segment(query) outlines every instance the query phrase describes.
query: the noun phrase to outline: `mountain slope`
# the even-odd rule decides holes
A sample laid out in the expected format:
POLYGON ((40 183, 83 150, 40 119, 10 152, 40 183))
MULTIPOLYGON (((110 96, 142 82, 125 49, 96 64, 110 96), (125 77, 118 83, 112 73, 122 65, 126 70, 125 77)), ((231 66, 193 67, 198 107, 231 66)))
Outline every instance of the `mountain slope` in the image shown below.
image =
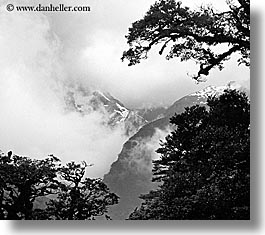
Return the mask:
POLYGON ((119 204, 111 208, 110 214, 113 219, 126 219, 136 206, 140 205, 139 195, 146 193, 158 186, 151 182, 152 174, 152 160, 153 160, 159 157, 154 151, 159 147, 159 141, 165 137, 173 128, 169 122, 170 119, 174 114, 183 112, 185 108, 196 104, 201 105, 206 105, 207 97, 209 96, 221 94, 224 90, 229 88, 234 89, 239 89, 240 87, 236 84, 232 82, 225 86, 220 87, 210 86, 202 90, 184 97, 178 100, 173 104, 163 113, 163 117, 145 125, 125 143, 122 150, 117 159, 112 165, 109 173, 104 176, 104 182, 109 186, 110 190, 114 192, 120 196, 120 200, 119 204))

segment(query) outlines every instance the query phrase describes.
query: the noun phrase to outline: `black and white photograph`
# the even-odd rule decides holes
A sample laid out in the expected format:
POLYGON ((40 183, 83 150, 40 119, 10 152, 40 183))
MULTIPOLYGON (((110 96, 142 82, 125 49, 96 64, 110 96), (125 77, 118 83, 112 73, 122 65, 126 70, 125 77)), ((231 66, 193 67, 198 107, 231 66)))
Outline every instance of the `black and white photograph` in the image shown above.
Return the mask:
POLYGON ((81 220, 114 221, 146 220, 161 221, 214 220, 251 221, 250 165, 251 160, 250 147, 250 24, 250 0, 48 0, 0 0, 0 220, 81 220))

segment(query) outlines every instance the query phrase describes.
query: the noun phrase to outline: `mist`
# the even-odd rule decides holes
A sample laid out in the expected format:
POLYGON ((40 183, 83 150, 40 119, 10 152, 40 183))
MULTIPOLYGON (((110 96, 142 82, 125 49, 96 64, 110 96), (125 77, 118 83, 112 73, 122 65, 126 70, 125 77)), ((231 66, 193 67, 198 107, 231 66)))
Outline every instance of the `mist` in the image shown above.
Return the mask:
MULTIPOLYGON (((65 89, 69 86, 78 84, 91 90, 96 89, 109 92, 130 108, 147 106, 167 106, 183 96, 198 90, 208 85, 223 85, 232 80, 247 83, 249 79, 249 69, 242 67, 237 68, 237 73, 233 73, 234 62, 230 61, 225 64, 225 68, 222 72, 214 71, 205 83, 197 85, 187 74, 197 70, 193 63, 177 63, 176 60, 167 61, 154 51, 147 60, 136 66, 128 67, 126 62, 122 63, 120 59, 123 51, 127 49, 125 36, 132 23, 143 16, 154 0, 139 0, 131 1, 115 0, 54 0, 52 4, 81 5, 87 5, 91 7, 91 12, 52 12, 48 13, 36 12, 8 12, 5 8, 6 4, 23 5, 36 4, 35 0, 3 0, 0 9, 0 112, 1 117, 0 128, 0 149, 6 152, 10 150, 19 155, 24 155, 36 158, 42 158, 50 154, 54 154, 65 162, 72 160, 79 161, 84 160, 95 165, 87 170, 90 177, 102 177, 108 170, 111 163, 115 161, 126 139, 123 129, 118 127, 114 129, 102 125, 102 120, 106 119, 102 113, 94 112, 84 116, 74 113, 65 112, 64 99, 65 89)), ((47 0, 41 0, 37 2, 47 6, 47 0)), ((191 1, 183 1, 184 4, 191 1)))
POLYGON ((137 143, 130 153, 128 154, 131 156, 124 161, 128 161, 128 166, 133 169, 133 170, 139 174, 143 174, 145 175, 152 172, 153 166, 153 162, 154 160, 158 160, 161 156, 155 151, 161 146, 160 144, 165 141, 165 137, 173 130, 168 126, 163 130, 156 128, 154 134, 151 136, 144 138, 140 138, 136 140, 137 143))
POLYGON ((126 137, 122 128, 111 129, 103 125, 104 115, 98 112, 92 112, 88 115, 81 115, 77 113, 65 112, 63 98, 65 85, 69 83, 64 62, 61 58, 63 45, 57 35, 51 29, 49 19, 44 15, 12 14, 1 12, 0 21, 1 34, 0 39, 0 51, 1 55, 0 68, 0 99, 1 109, 0 136, 1 150, 6 151, 12 150, 15 154, 28 156, 34 158, 44 158, 49 154, 53 154, 60 158, 63 163, 74 160, 79 161, 85 160, 89 164, 95 165, 88 169, 87 175, 91 177, 102 177, 116 158, 126 137))
MULTIPOLYGON (((212 71, 206 82, 198 84, 186 74, 192 74, 197 72, 198 68, 194 62, 186 62, 180 63, 178 59, 167 60, 162 56, 158 55, 159 48, 151 51, 148 59, 137 65, 129 67, 127 61, 121 62, 122 52, 128 48, 125 37, 131 24, 143 17, 146 12, 156 0, 144 0, 126 1, 126 5, 123 0, 79 0, 78 3, 74 0, 55 0, 52 4, 79 5, 90 5, 91 12, 34 12, 26 13, 6 12, 3 8, 6 18, 24 15, 26 17, 45 18, 48 24, 50 35, 57 38, 60 52, 59 57, 63 66, 62 70, 59 74, 63 79, 73 83, 79 83, 84 86, 109 92, 115 97, 122 101, 127 107, 134 108, 141 107, 144 105, 163 106, 167 106, 188 93, 192 93, 209 85, 223 85, 232 80, 245 83, 249 80, 249 69, 243 66, 236 67, 236 72, 235 74, 236 56, 232 57, 229 61, 225 62, 225 69, 221 72, 217 70, 212 71)), ((202 3, 209 4, 212 0, 202 1, 184 0, 182 5, 187 5, 194 8, 199 7, 202 3)), ((225 1, 213 2, 213 6, 218 10, 228 10, 225 1)), ((25 4, 36 4, 35 0, 25 1, 21 0, 17 1, 4 1, 7 2, 15 2, 20 5, 25 4)), ((37 2, 47 6, 47 1, 41 0, 37 2)), ((18 26, 14 25, 12 30, 17 31, 18 26)), ((37 31, 32 30, 33 35, 38 34, 37 31)))

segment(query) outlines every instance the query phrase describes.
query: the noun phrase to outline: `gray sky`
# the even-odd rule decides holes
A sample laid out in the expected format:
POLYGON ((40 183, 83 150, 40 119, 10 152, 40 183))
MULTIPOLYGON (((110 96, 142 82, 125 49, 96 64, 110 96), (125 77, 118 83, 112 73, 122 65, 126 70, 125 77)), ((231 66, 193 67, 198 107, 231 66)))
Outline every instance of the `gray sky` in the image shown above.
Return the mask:
MULTIPOLYGON (((59 37, 62 48, 62 59, 66 64, 67 76, 74 80, 81 79, 84 84, 108 91, 118 98, 128 106, 140 106, 145 103, 157 105, 162 104, 170 104, 184 95, 202 88, 208 85, 222 85, 231 80, 235 80, 244 83, 249 79, 249 69, 243 66, 237 67, 235 59, 225 63, 225 69, 221 72, 217 70, 211 72, 207 82, 197 85, 186 73, 195 73, 198 69, 193 62, 180 63, 176 58, 170 61, 165 60, 164 56, 160 56, 155 52, 150 53, 149 59, 136 66, 127 67, 127 61, 122 63, 120 59, 123 51, 127 49, 125 36, 129 27, 136 20, 140 19, 155 1, 153 0, 136 0, 132 1, 116 0, 87 0, 85 1, 77 1, 91 6, 91 12, 87 13, 59 14, 50 14, 49 18, 52 31, 59 37)), ((213 1, 209 0, 205 1, 184 0, 182 5, 188 5, 192 7, 198 7, 202 3, 212 3, 215 9, 226 10, 227 6, 224 0, 213 1)), ((76 1, 65 1, 68 3, 76 4, 76 1)))
MULTIPOLYGON (((134 21, 140 19, 155 1, 153 0, 136 0, 132 1, 118 0, 53 0, 52 3, 64 3, 67 5, 87 5, 91 7, 91 12, 85 13, 50 13, 42 16, 43 20, 39 26, 45 21, 47 28, 46 34, 50 36, 50 44, 56 43, 58 47, 55 53, 58 60, 57 62, 64 74, 60 73, 61 79, 70 79, 76 82, 80 81, 86 86, 108 91, 118 98, 128 106, 132 107, 141 106, 144 104, 153 104, 155 105, 164 104, 168 105, 184 95, 202 88, 208 85, 222 85, 231 80, 235 80, 245 83, 249 78, 249 69, 243 66, 237 67, 235 60, 231 61, 225 63, 225 69, 221 72, 217 70, 211 72, 207 82, 197 85, 186 73, 195 73, 198 69, 193 62, 180 63, 177 58, 169 61, 165 60, 164 56, 159 56, 156 51, 151 52, 148 60, 143 61, 139 65, 128 67, 126 61, 122 63, 120 59, 124 50, 128 48, 125 37, 129 28, 134 21)), ((183 5, 194 7, 200 6, 201 3, 212 3, 215 8, 223 10, 228 9, 224 0, 203 0, 183 0, 183 5)), ((25 17, 37 18, 42 14, 27 13, 25 17)), ((37 3, 47 4, 47 1, 42 0, 37 3)), ((29 2, 36 2, 19 0, 18 3, 29 2)), ((15 12, 7 13, 7 19, 12 14, 15 12)), ((16 2, 11 0, 6 2, 16 2)), ((16 36, 20 36, 18 31, 16 36)))
MULTIPOLYGON (((102 116, 96 113, 83 117, 73 114, 66 115, 63 111, 61 91, 60 85, 66 82, 80 83, 91 89, 98 89, 107 91, 126 105, 130 107, 139 107, 145 105, 168 105, 185 95, 209 85, 223 85, 232 80, 247 84, 249 79, 249 69, 242 66, 238 67, 235 61, 226 61, 225 68, 222 72, 216 70, 211 73, 207 82, 198 85, 185 74, 197 71, 192 62, 180 63, 176 60, 168 61, 152 52, 149 59, 136 66, 128 67, 126 62, 122 63, 120 59, 123 51, 127 49, 126 41, 124 37, 130 25, 145 14, 153 0, 78 0, 51 0, 52 4, 61 3, 68 5, 84 4, 91 7, 91 12, 85 13, 53 13, 45 14, 34 12, 21 13, 17 12, 8 12, 4 9, 7 3, 22 4, 36 3, 36 0, 2 0, 0 12, 0 109, 0 149, 4 151, 12 150, 18 154, 24 154, 33 157, 44 157, 52 153, 66 161, 73 160, 85 160, 96 165, 90 172, 90 176, 101 176, 108 171, 111 163, 115 161, 125 139, 123 130, 119 129, 112 131, 101 125, 102 116)), ((183 4, 199 5, 199 1, 183 0, 183 4)), ((47 4, 47 0, 39 0, 38 3, 47 4)), ((219 0, 217 7, 223 7, 219 0)))

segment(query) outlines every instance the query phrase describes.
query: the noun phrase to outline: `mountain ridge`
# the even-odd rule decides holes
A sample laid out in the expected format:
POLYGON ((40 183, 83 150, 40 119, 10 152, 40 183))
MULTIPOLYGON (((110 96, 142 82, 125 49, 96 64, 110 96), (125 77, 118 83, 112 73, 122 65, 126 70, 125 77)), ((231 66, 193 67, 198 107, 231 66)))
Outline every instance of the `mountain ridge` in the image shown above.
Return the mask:
POLYGON ((243 90, 242 87, 234 82, 231 82, 226 85, 217 87, 215 86, 209 86, 199 91, 190 94, 179 99, 170 106, 162 113, 162 117, 152 121, 143 126, 132 136, 128 140, 124 145, 116 161, 112 164, 109 172, 104 175, 104 181, 112 191, 120 196, 120 203, 110 209, 110 214, 113 219, 124 219, 128 218, 129 213, 133 211, 136 207, 140 205, 141 201, 138 197, 140 194, 144 194, 157 187, 157 184, 152 183, 152 161, 159 156, 154 151, 160 146, 150 147, 150 143, 153 141, 157 141, 157 143, 169 133, 173 128, 170 124, 170 118, 176 113, 182 113, 185 109, 185 107, 189 107, 197 104, 198 105, 206 106, 207 97, 214 95, 219 95, 227 89, 236 89, 243 90), (160 132, 161 136, 156 134, 160 132), (152 139, 155 135, 157 138, 152 139))
POLYGON ((93 112, 98 112, 104 118, 104 122, 102 124, 107 126, 111 128, 119 127, 124 129, 124 132, 128 137, 131 136, 139 130, 139 128, 149 122, 145 118, 141 116, 141 112, 131 109, 127 108, 122 102, 115 98, 109 93, 97 90, 93 91, 88 91, 82 88, 76 87, 68 87, 65 93, 64 99, 66 112, 77 112, 84 116, 89 114, 93 112))

